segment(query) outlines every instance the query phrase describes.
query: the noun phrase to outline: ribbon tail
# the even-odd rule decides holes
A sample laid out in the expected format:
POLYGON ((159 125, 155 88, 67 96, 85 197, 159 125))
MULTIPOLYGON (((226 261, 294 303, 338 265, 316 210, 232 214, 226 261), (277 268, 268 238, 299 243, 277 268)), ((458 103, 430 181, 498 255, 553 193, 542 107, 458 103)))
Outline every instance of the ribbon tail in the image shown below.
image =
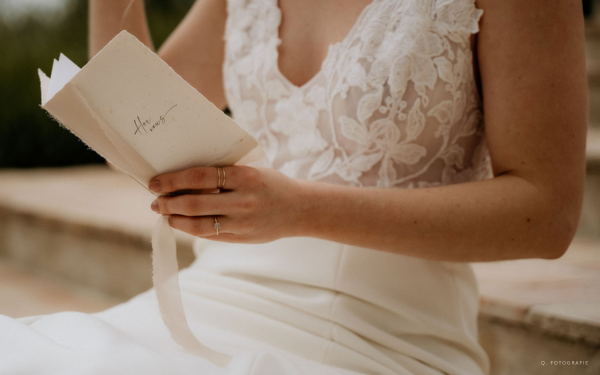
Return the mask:
POLYGON ((233 357, 226 354, 215 351, 200 343, 189 328, 183 307, 178 279, 178 267, 176 253, 176 241, 173 231, 168 222, 168 216, 163 215, 159 219, 152 235, 153 262, 153 282, 162 318, 175 342, 188 352, 201 357, 219 366, 226 366, 233 357))

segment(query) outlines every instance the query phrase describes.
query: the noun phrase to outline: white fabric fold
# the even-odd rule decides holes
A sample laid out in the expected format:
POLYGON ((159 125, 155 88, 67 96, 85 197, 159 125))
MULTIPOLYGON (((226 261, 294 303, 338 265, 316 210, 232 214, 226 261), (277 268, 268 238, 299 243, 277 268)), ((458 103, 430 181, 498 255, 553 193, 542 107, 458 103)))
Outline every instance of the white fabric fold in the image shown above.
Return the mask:
POLYGON ((152 235, 153 282, 161 315, 174 341, 189 353, 202 357, 219 366, 226 366, 233 357, 226 354, 215 351, 200 343, 189 327, 183 307, 178 279, 178 267, 176 253, 176 240, 172 229, 169 224, 169 216, 163 214, 158 220, 152 235))

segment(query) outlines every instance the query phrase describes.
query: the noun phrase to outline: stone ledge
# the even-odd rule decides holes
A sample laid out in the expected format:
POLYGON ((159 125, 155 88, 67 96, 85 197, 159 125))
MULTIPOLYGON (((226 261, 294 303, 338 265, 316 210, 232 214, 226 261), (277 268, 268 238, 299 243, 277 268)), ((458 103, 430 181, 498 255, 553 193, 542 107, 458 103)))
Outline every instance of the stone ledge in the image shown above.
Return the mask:
POLYGON ((494 324, 508 326, 531 332, 535 332, 560 341, 578 343, 587 347, 600 349, 600 303, 562 303, 534 306, 527 310, 522 308, 496 302, 496 305, 492 308, 483 304, 480 309, 479 319, 494 324), (589 314, 589 319, 580 317, 587 309, 589 314), (581 305, 589 305, 587 308, 581 305))
POLYGON ((473 267, 479 283, 481 297, 480 306, 480 318, 504 325, 519 327, 525 330, 540 332, 561 340, 574 341, 590 347, 600 346, 600 242, 583 238, 576 238, 565 255, 558 260, 531 259, 486 263, 474 263, 473 267))
POLYGON ((525 320, 530 325, 536 327, 545 332, 552 332, 558 336, 568 338, 577 341, 581 340, 591 345, 600 346, 600 302, 582 302, 574 303, 558 303, 533 306, 530 310, 525 320))
MULTIPOLYGON (((87 229, 108 231, 119 238, 131 241, 150 241, 150 233, 147 228, 153 228, 158 216, 149 210, 150 204, 155 197, 131 178, 101 165, 91 166, 49 169, 15 170, 0 170, 0 209, 5 212, 26 215, 32 215, 50 222, 57 221, 82 230, 87 229)), ((177 231, 178 240, 191 243, 192 237, 177 231)))

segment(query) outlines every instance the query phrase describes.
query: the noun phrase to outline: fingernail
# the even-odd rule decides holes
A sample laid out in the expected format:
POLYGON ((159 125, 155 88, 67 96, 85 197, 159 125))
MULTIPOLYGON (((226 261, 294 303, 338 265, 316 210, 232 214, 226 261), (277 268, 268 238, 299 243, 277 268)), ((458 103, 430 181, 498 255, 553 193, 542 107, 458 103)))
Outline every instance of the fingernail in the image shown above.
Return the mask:
POLYGON ((152 202, 151 207, 152 210, 157 213, 160 213, 158 201, 156 200, 152 202))
POLYGON ((149 188, 150 190, 156 192, 160 192, 161 190, 161 184, 160 180, 154 180, 150 182, 149 188))

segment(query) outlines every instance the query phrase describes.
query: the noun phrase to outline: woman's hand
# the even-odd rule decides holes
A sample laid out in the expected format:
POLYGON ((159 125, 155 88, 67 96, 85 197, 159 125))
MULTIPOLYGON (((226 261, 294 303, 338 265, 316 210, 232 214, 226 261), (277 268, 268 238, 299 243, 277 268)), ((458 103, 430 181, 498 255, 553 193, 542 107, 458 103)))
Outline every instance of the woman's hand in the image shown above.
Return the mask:
POLYGON ((151 207, 155 212, 171 216, 169 222, 172 227, 196 236, 227 242, 260 243, 272 241, 279 238, 297 235, 302 211, 302 201, 299 195, 299 183, 272 169, 241 166, 224 167, 225 181, 220 193, 216 193, 219 177, 216 167, 198 167, 158 176, 151 181, 149 188, 156 193, 167 194, 155 200, 151 207), (167 195, 183 190, 204 190, 203 194, 187 194, 172 197, 167 195), (218 236, 215 227, 215 217, 221 225, 218 236))

